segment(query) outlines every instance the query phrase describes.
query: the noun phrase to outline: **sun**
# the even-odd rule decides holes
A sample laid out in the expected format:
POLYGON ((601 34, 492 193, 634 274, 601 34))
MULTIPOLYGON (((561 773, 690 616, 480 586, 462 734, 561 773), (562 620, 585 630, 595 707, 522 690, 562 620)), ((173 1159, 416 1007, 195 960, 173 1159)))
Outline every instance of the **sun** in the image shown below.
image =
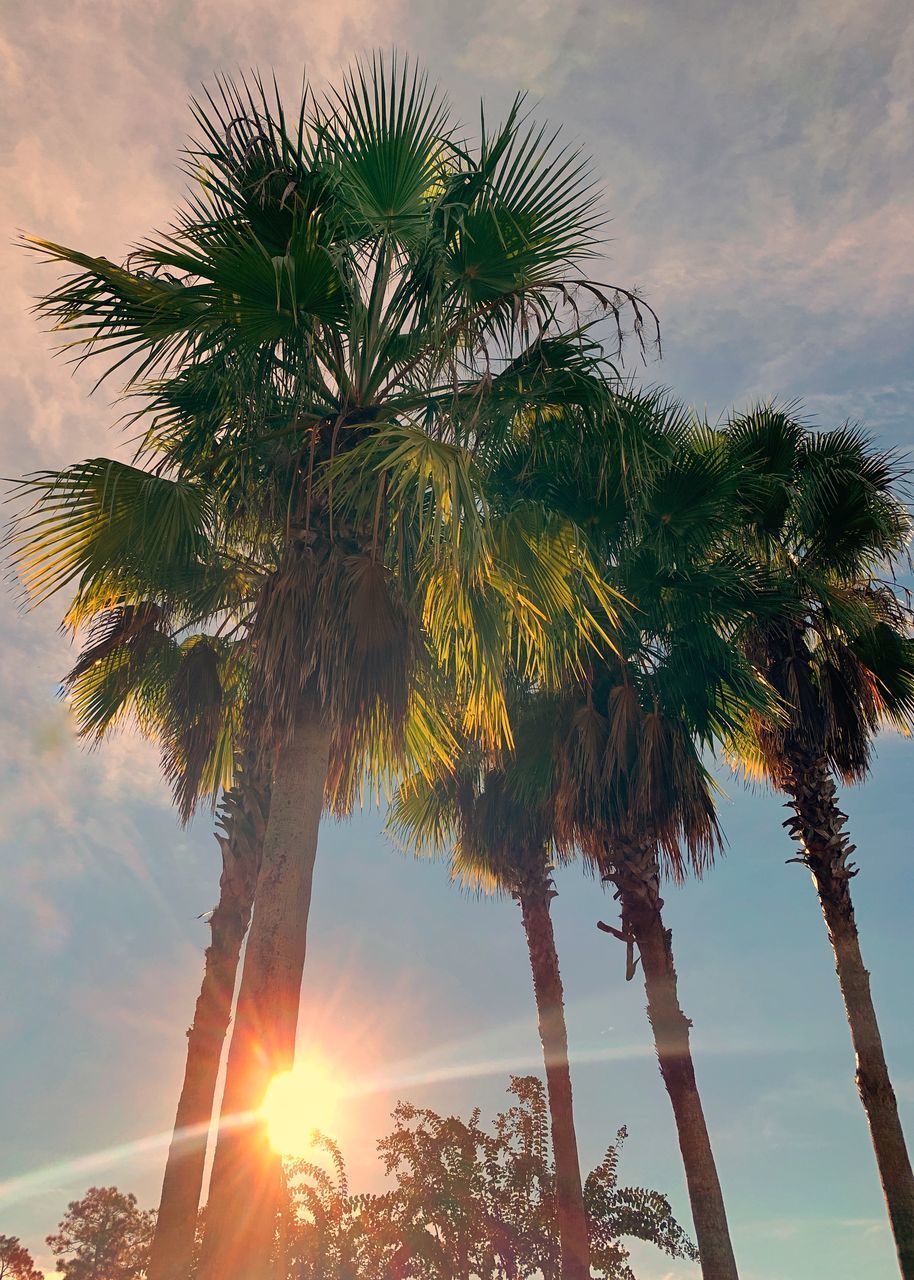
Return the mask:
POLYGON ((316 1129, 334 1137, 341 1096, 340 1080, 325 1063, 313 1058, 296 1065, 292 1070, 278 1074, 271 1080, 259 1112, 266 1125, 268 1138, 273 1149, 281 1155, 294 1157, 310 1154, 312 1135, 316 1129))

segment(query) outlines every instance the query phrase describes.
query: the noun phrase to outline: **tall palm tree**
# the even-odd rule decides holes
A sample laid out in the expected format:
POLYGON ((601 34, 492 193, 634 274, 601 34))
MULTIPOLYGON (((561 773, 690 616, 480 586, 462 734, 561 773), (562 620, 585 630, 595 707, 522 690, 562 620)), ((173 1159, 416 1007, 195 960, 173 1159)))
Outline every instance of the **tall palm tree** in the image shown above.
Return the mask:
POLYGON ((417 774, 400 788, 391 807, 391 827, 417 850, 437 852, 450 849, 452 876, 465 886, 513 896, 519 906, 530 961, 546 1079, 555 1172, 556 1215, 560 1248, 561 1280, 587 1280, 590 1274, 589 1236, 574 1119, 563 989, 551 915, 551 902, 555 895, 552 877, 554 850, 548 783, 551 773, 550 745, 555 709, 551 699, 540 696, 519 707, 514 726, 516 750, 497 764, 469 745, 455 761, 453 770, 432 779, 417 774))
MULTIPOLYGON (((192 398, 202 369, 210 414, 157 411, 147 442, 153 472, 99 459, 37 481, 40 511, 19 528, 20 547, 38 593, 131 558, 184 553, 191 578, 205 542, 228 575, 246 573, 251 595, 224 623, 244 636, 249 650, 251 724, 272 767, 272 799, 227 1068, 222 1115, 235 1119, 255 1113, 271 1076, 292 1062, 318 829, 327 789, 353 783, 377 740, 400 744, 418 673, 430 663, 448 674, 469 731, 494 744, 508 733, 502 676, 508 653, 533 677, 551 679, 594 624, 574 583, 587 581, 587 600, 601 595, 598 575, 574 526, 528 505, 502 518, 490 512, 484 495, 485 443, 531 401, 522 370, 551 335, 580 332, 582 296, 618 313, 618 300, 586 279, 581 267, 595 251, 599 226, 587 162, 555 145, 554 136, 523 121, 517 102, 504 125, 471 151, 456 134, 445 106, 414 69, 372 59, 319 101, 308 90, 292 123, 259 84, 223 82, 196 112, 202 138, 187 154, 195 189, 170 233, 141 245, 123 266, 46 242, 34 242, 47 257, 77 269, 39 305, 84 355, 108 351, 113 369, 131 360, 133 387, 152 376, 184 374, 192 398)), ((212 1174, 202 1274, 206 1280, 254 1280, 267 1266, 277 1174, 262 1124, 221 1127, 212 1174)), ((208 599, 211 619, 226 611, 218 591, 208 599)))
POLYGON ((240 769, 233 786, 224 793, 218 816, 222 868, 218 900, 209 917, 211 940, 205 954, 203 978, 188 1036, 185 1070, 175 1118, 174 1133, 167 1157, 148 1270, 148 1280, 181 1280, 188 1275, 194 1249, 206 1159, 206 1139, 213 1114, 219 1068, 230 1022, 241 947, 249 925, 269 810, 269 785, 254 771, 240 769))
MULTIPOLYGON (((185 823, 206 799, 214 804, 221 788, 216 837, 223 857, 218 902, 208 918, 212 940, 205 953, 204 973, 188 1040, 185 1070, 165 1172, 148 1267, 149 1280, 186 1280, 192 1264, 205 1166, 206 1147, 223 1047, 230 1020, 240 950, 250 919, 270 800, 270 782, 255 751, 236 747, 245 721, 242 702, 246 692, 243 645, 228 644, 211 634, 187 634, 176 606, 181 598, 180 583, 172 586, 169 611, 147 599, 125 602, 126 583, 101 579, 79 595, 63 623, 86 634, 86 644, 63 684, 81 737, 95 743, 122 726, 128 717, 160 749, 163 773, 171 784, 179 817, 185 823), (92 607, 113 597, 121 602, 92 613, 92 607)), ((436 733, 446 743, 446 727, 441 725, 436 733)))
POLYGON ((746 650, 782 698, 786 719, 755 718, 734 746, 745 767, 785 794, 794 816, 786 824, 816 889, 830 941, 857 1062, 856 1083, 868 1122, 903 1277, 914 1278, 914 1179, 862 956, 850 887, 858 868, 849 860, 854 850, 838 800, 835 778, 850 784, 867 776, 874 738, 883 725, 910 726, 914 717, 914 652, 910 612, 886 575, 908 546, 912 524, 901 497, 899 465, 852 426, 815 434, 790 410, 765 405, 728 423, 725 439, 745 478, 740 494, 744 541, 781 586, 786 601, 782 614, 757 625, 746 635, 746 650))
POLYGON ((711 783, 701 755, 740 727, 749 708, 770 709, 772 695, 733 642, 752 617, 765 616, 778 602, 766 578, 749 558, 732 549, 740 473, 714 434, 699 428, 670 396, 617 394, 601 425, 585 430, 558 412, 552 433, 501 461, 506 488, 548 496, 550 504, 586 525, 595 556, 631 608, 622 611, 612 650, 591 650, 586 678, 568 688, 566 704, 553 729, 553 827, 560 849, 580 848, 615 890, 623 908, 620 935, 629 947, 627 977, 635 976, 635 950, 640 959, 661 1072, 673 1106, 705 1277, 733 1279, 737 1273, 722 1192, 691 1058, 688 1020, 680 1008, 670 933, 662 916, 661 873, 679 881, 687 872, 701 874, 720 844, 711 783))
MULTIPOLYGON (((171 784, 181 821, 187 822, 203 799, 220 797, 216 835, 223 863, 217 903, 207 918, 211 941, 205 951, 203 978, 187 1040, 185 1069, 165 1171, 148 1268, 149 1280, 185 1280, 191 1266, 204 1174, 207 1138, 214 1107, 217 1079, 235 991, 240 950, 249 924, 269 809, 270 781, 255 751, 238 747, 244 679, 239 679, 237 646, 220 645, 217 636, 196 634, 177 640, 172 631, 178 620, 151 600, 124 601, 91 614, 87 597, 79 605, 79 620, 88 640, 64 683, 81 737, 98 742, 131 716, 142 732, 160 747, 163 771, 171 784)), ((111 583, 101 599, 123 594, 123 587, 111 583)), ((77 610, 70 610, 69 625, 77 622, 77 610)))
MULTIPOLYGON (((720 843, 711 783, 700 753, 740 726, 748 708, 768 708, 772 696, 731 641, 739 628, 777 602, 755 565, 729 548, 738 473, 718 440, 699 430, 668 396, 617 394, 601 424, 583 424, 557 406, 552 408, 553 431, 543 440, 520 437, 522 452, 503 451, 499 466, 505 501, 532 494, 587 523, 595 553, 630 608, 623 608, 613 630, 615 648, 588 652, 586 677, 566 685, 560 697, 534 699, 538 721, 515 733, 516 753, 484 768, 471 753, 450 785, 419 783, 402 793, 394 816, 401 825, 433 833, 438 844, 459 832, 458 856, 474 851, 476 868, 487 863, 520 895, 519 866, 545 865, 546 849, 581 850, 615 888, 622 907, 622 929, 604 926, 624 939, 629 949, 628 977, 635 975, 634 952, 639 952, 661 1072, 673 1105, 705 1276, 730 1280, 737 1274, 724 1203, 689 1049, 689 1023, 679 1004, 670 933, 663 920, 659 881, 664 870, 675 880, 704 870, 720 843), (531 823, 535 834, 522 840, 531 823)), ((539 919, 540 946, 551 947, 551 921, 539 919)))
POLYGON ((691 1057, 690 1022, 680 1007, 671 933, 664 920, 661 881, 664 873, 675 881, 703 872, 720 842, 712 785, 700 751, 740 723, 745 706, 764 706, 764 695, 730 646, 694 625, 671 634, 668 657, 646 669, 644 655, 594 662, 585 688, 538 699, 516 723, 516 750, 494 766, 468 750, 455 774, 432 782, 420 777, 400 790, 393 808, 393 826, 421 846, 454 847, 453 872, 458 879, 511 894, 519 901, 531 961, 553 1129, 564 1275, 582 1275, 586 1226, 577 1156, 562 988, 551 918, 552 860, 561 851, 580 847, 621 901, 621 927, 599 926, 624 941, 628 949, 627 978, 636 975, 635 951, 640 959, 656 1052, 676 1122, 704 1274, 710 1280, 737 1276, 723 1196, 691 1057))
POLYGON ((720 842, 710 781, 700 755, 702 736, 693 713, 704 697, 712 708, 717 694, 733 699, 746 677, 734 672, 725 652, 716 672, 711 670, 712 647, 705 643, 688 647, 680 636, 670 667, 658 666, 649 672, 628 661, 594 670, 591 683, 569 719, 568 732, 557 753, 556 787, 559 797, 559 824, 565 839, 581 847, 620 903, 620 928, 600 922, 599 927, 623 941, 627 948, 626 978, 632 980, 640 959, 650 1023, 661 1073, 673 1110, 705 1280, 735 1280, 737 1270, 721 1186, 696 1078, 690 1043, 691 1022, 680 1006, 671 932, 663 915, 662 879, 680 882, 688 873, 702 875, 720 842), (680 661, 698 665, 687 673, 680 661))

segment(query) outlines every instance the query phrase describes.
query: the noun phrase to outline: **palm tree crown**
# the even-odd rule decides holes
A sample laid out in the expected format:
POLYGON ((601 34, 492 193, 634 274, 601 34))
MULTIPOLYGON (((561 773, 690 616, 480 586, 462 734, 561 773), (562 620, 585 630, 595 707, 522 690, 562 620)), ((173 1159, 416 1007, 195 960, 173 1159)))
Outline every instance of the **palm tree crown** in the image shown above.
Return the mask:
POLYGON ((901 472, 893 456, 874 450, 864 434, 853 426, 814 434, 788 410, 767 406, 731 421, 724 433, 728 449, 745 477, 739 496, 745 542, 776 583, 786 606, 747 635, 747 651, 779 694, 786 714, 774 721, 754 719, 752 734, 739 740, 748 767, 779 783, 785 745, 789 740, 815 749, 844 781, 859 781, 867 772, 873 740, 882 724, 905 728, 914 714, 914 643, 908 633, 910 614, 888 573, 908 544, 913 526, 900 492, 901 472))

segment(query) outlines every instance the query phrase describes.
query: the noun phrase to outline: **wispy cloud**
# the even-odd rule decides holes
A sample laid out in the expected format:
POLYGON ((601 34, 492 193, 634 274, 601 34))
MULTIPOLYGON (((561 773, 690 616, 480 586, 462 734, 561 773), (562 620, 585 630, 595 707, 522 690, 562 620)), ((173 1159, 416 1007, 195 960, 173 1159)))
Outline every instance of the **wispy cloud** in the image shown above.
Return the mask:
MULTIPOLYGON (((846 395, 850 365, 858 393, 866 390, 875 370, 883 388, 885 366, 911 350, 914 209, 914 19, 905 0, 882 0, 865 10, 844 0, 804 0, 792 7, 640 4, 614 6, 602 21, 589 4, 537 3, 519 23, 514 5, 500 0, 487 6, 457 62, 471 73, 522 80, 546 97, 546 105, 572 103, 576 135, 592 138, 612 215, 611 278, 641 285, 666 322, 668 360, 649 374, 682 384, 688 395, 710 396, 713 403, 779 393, 816 395, 836 383, 846 395)), ((904 398, 885 397, 870 402, 879 426, 896 415, 904 398)))

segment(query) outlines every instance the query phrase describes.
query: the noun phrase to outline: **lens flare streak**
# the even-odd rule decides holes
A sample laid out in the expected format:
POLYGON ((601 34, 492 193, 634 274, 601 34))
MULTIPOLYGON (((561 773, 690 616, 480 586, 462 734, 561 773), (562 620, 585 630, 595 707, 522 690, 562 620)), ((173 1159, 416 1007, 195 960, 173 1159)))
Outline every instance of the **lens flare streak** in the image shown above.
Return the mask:
MULTIPOLYGON (((293 1083, 279 1086, 279 1102, 265 1099, 265 1109, 220 1118, 220 1128, 242 1127, 260 1120, 267 1124, 273 1146, 283 1154, 299 1154, 308 1146, 302 1135, 317 1129, 332 1132, 333 1116, 342 1101, 415 1087, 542 1069, 542 1057, 515 1055, 485 1058, 469 1062, 431 1063, 421 1069, 405 1061, 389 1072, 352 1080, 333 1079, 325 1067, 315 1076, 313 1064, 280 1075, 277 1080, 289 1077, 293 1083)), ((211 1126, 202 1124, 178 1132, 164 1131, 69 1160, 58 1162, 0 1182, 0 1205, 13 1204, 42 1193, 46 1189, 169 1147, 173 1139, 182 1142, 206 1141, 211 1126)), ((634 1046, 606 1046, 581 1049, 571 1054, 574 1063, 580 1065, 653 1056, 652 1046, 641 1044, 634 1046)))

